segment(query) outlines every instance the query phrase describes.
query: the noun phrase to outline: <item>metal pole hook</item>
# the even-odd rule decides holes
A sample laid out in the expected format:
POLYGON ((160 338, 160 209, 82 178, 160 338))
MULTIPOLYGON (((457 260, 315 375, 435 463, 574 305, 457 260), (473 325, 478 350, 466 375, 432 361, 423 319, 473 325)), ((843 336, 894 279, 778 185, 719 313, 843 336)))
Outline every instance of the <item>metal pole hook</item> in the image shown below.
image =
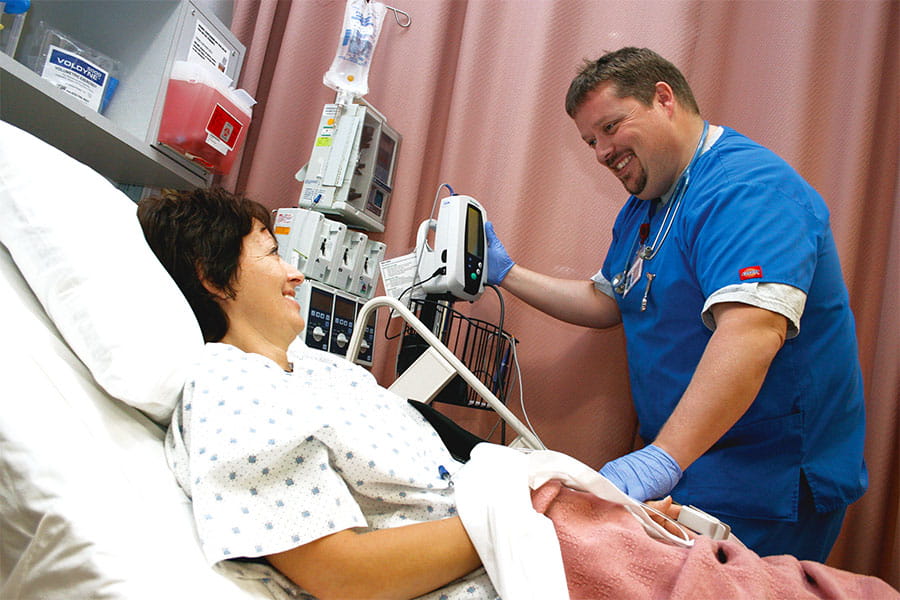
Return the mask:
POLYGON ((396 8, 389 6, 385 5, 385 8, 389 10, 394 12, 396 23, 403 28, 407 28, 411 26, 411 16, 406 12, 396 8), (405 17, 405 21, 401 21, 401 15, 405 17))

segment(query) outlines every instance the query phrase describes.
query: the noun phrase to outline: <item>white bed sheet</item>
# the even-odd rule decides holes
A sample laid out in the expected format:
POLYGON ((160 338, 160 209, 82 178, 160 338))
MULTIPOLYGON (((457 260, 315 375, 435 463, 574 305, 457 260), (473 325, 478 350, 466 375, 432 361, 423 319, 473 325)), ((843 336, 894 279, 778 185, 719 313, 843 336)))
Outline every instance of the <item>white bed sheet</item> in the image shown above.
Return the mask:
POLYGON ((5 247, 0 245, 0 488, 0 597, 5 599, 206 598, 248 600, 272 597, 261 582, 226 577, 206 565, 196 540, 189 502, 169 472, 163 453, 163 430, 140 412, 106 395, 60 336, 17 269, 5 247))

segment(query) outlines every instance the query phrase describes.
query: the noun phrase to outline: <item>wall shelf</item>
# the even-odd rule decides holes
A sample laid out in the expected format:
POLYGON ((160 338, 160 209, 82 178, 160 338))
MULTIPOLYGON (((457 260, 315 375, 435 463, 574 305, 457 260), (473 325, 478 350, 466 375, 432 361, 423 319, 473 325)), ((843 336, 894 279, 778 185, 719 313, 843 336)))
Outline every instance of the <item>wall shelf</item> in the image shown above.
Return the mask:
POLYGON ((7 55, 0 53, 0 119, 27 131, 91 167, 108 178, 118 183, 185 189, 208 185, 208 176, 194 172, 183 164, 169 157, 107 118, 62 91, 7 55))
POLYGON ((160 188, 185 189, 208 186, 214 177, 201 167, 156 142, 168 78, 174 60, 185 60, 195 40, 195 29, 201 25, 231 51, 225 74, 236 80, 240 71, 244 49, 220 18, 231 20, 231 0, 32 0, 15 58, 0 52, 0 119, 25 130, 91 167, 115 183, 160 188), (45 26, 60 31, 81 43, 116 60, 119 64, 119 84, 110 104, 102 115, 60 89, 28 67, 37 62, 45 26))
POLYGON ((181 163, 174 160, 57 88, 23 65, 0 52, 0 119, 27 131, 89 166, 106 177, 116 182, 156 187, 189 188, 207 185, 207 177, 191 171, 181 163))

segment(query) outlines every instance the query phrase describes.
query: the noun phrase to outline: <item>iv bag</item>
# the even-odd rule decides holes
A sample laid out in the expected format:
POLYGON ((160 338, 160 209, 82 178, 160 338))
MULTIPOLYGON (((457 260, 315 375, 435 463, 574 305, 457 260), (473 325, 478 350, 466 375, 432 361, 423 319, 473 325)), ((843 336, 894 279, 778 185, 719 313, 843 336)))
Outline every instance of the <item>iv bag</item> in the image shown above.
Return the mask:
POLYGON ((380 32, 386 9, 385 5, 374 0, 370 2, 363 0, 347 0, 340 42, 334 59, 330 68, 324 75, 323 82, 326 86, 353 97, 361 97, 368 93, 368 73, 374 51, 380 32))

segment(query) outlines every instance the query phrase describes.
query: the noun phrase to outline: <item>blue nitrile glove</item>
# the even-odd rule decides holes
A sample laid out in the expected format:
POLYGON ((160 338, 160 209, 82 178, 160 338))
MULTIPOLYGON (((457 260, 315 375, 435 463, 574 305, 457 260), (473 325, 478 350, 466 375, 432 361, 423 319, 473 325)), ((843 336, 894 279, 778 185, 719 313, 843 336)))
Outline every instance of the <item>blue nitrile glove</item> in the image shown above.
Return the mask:
POLYGON ((641 502, 666 496, 677 484, 683 473, 679 465, 668 453, 657 446, 652 444, 607 463, 598 472, 608 479, 629 496, 641 502))
POLYGON ((502 243, 495 234, 492 222, 488 221, 485 225, 485 230, 488 244, 487 251, 487 283, 493 285, 499 285, 515 263, 509 256, 502 243))

